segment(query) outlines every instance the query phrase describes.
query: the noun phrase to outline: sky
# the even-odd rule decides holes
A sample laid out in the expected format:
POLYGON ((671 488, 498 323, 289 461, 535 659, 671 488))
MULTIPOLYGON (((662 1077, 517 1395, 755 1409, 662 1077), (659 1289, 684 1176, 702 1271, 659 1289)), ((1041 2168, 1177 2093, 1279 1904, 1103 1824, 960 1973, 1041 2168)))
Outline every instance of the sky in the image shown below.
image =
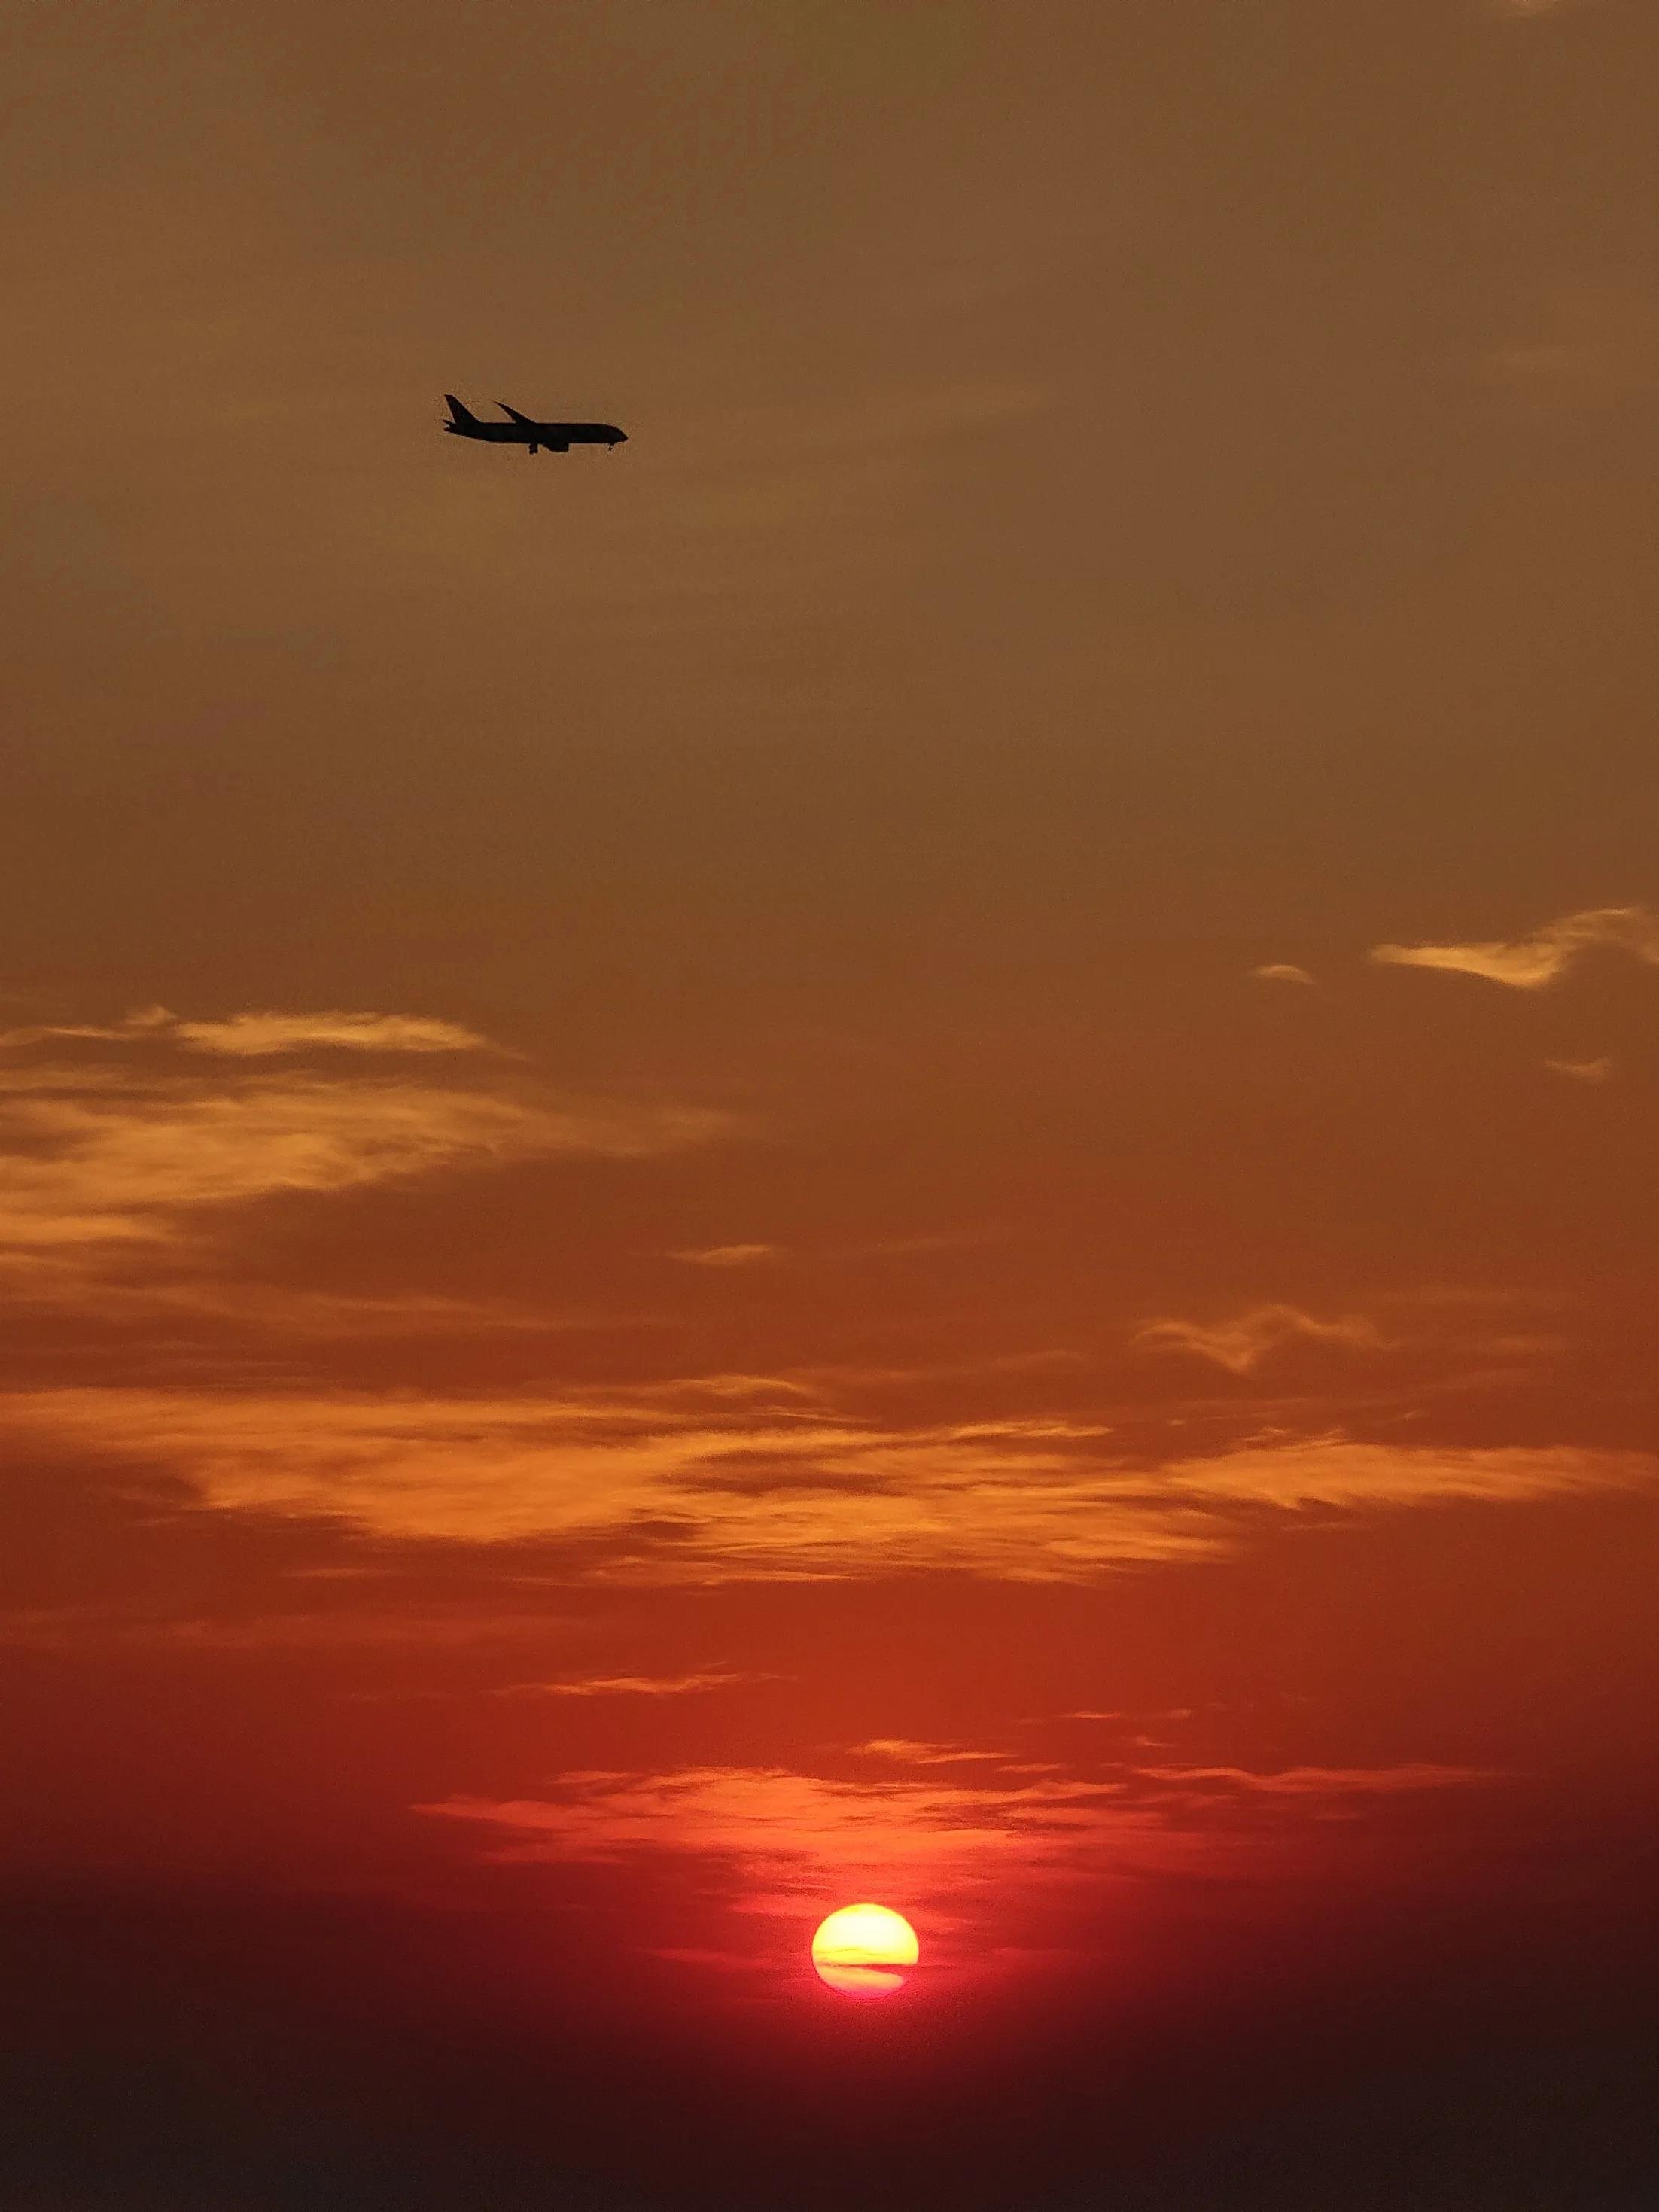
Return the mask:
POLYGON ((1655 2188, 1659 1250, 1655 558, 1659 557, 1659 21, 1643 0, 489 0, 471 8, 13 0, 0 33, 9 403, 0 435, 5 866, 0 869, 0 1917, 6 1933, 0 2197, 15 2212, 690 2212, 726 2207, 1632 2212, 1655 2188), (823 1986, 808 1947, 827 1912, 868 1898, 914 1923, 921 1964, 880 1999, 823 1986), (441 434, 443 396, 623 425, 626 446, 535 456, 441 434))

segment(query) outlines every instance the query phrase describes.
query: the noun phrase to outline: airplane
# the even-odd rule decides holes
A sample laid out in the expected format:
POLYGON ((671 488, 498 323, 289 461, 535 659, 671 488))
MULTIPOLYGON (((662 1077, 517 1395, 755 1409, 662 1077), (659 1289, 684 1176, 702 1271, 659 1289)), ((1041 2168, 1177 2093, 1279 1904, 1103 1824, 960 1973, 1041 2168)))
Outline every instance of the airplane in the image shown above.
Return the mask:
POLYGON ((538 422, 501 402, 495 403, 510 419, 504 423, 482 420, 472 414, 454 394, 446 394, 451 417, 441 425, 448 433, 483 441, 524 445, 532 456, 543 449, 562 453, 575 444, 603 445, 609 449, 626 441, 627 434, 615 425, 600 422, 538 422))

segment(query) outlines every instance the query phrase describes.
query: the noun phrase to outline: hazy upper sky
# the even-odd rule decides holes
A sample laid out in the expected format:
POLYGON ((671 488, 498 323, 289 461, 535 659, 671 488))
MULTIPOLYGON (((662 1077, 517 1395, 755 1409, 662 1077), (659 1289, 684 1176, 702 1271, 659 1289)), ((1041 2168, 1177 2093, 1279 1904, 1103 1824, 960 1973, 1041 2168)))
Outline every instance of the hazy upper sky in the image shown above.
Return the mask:
POLYGON ((1659 422, 1659 17, 1634 0, 514 0, 384 9, 15 0, 3 18, 4 866, 0 871, 0 1585, 14 2131, 0 2175, 20 2212, 503 2212, 573 2204, 1215 2205, 1624 2212, 1651 2185, 1656 1511, 1659 422), (817 1920, 868 1896, 914 1919, 922 1969, 882 2007, 831 1996, 805 1964, 817 1920), (627 446, 538 458, 441 435, 443 398, 622 423, 627 446))

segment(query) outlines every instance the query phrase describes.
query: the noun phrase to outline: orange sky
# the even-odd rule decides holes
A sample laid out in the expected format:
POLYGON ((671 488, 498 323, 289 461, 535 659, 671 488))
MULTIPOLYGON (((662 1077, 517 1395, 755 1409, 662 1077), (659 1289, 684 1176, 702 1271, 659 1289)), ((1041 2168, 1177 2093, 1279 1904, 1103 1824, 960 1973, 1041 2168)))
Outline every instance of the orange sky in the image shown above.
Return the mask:
POLYGON ((6 867, 0 871, 0 1629, 3 1915, 21 1961, 3 2194, 22 2212, 246 2212, 583 2203, 1071 2203, 1238 2204, 1610 2208, 1638 2200, 1652 2037, 1659 896, 1655 775, 1659 24, 1640 0, 578 0, 384 12, 107 0, 15 9, 4 28, 6 867), (849 2007, 811 1977, 812 1926, 866 1895, 915 1921, 923 1964, 890 2004, 849 2007), (441 394, 623 424, 626 447, 536 459, 439 434, 441 394))

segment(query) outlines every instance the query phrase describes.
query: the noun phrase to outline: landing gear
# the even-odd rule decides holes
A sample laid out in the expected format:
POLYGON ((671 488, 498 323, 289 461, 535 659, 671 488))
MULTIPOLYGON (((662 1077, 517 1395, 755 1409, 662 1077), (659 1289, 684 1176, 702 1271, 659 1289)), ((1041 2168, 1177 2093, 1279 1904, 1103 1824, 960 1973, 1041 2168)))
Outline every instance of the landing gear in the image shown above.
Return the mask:
POLYGON ((530 455, 534 456, 539 453, 540 448, 537 444, 532 443, 527 447, 527 451, 530 455))

